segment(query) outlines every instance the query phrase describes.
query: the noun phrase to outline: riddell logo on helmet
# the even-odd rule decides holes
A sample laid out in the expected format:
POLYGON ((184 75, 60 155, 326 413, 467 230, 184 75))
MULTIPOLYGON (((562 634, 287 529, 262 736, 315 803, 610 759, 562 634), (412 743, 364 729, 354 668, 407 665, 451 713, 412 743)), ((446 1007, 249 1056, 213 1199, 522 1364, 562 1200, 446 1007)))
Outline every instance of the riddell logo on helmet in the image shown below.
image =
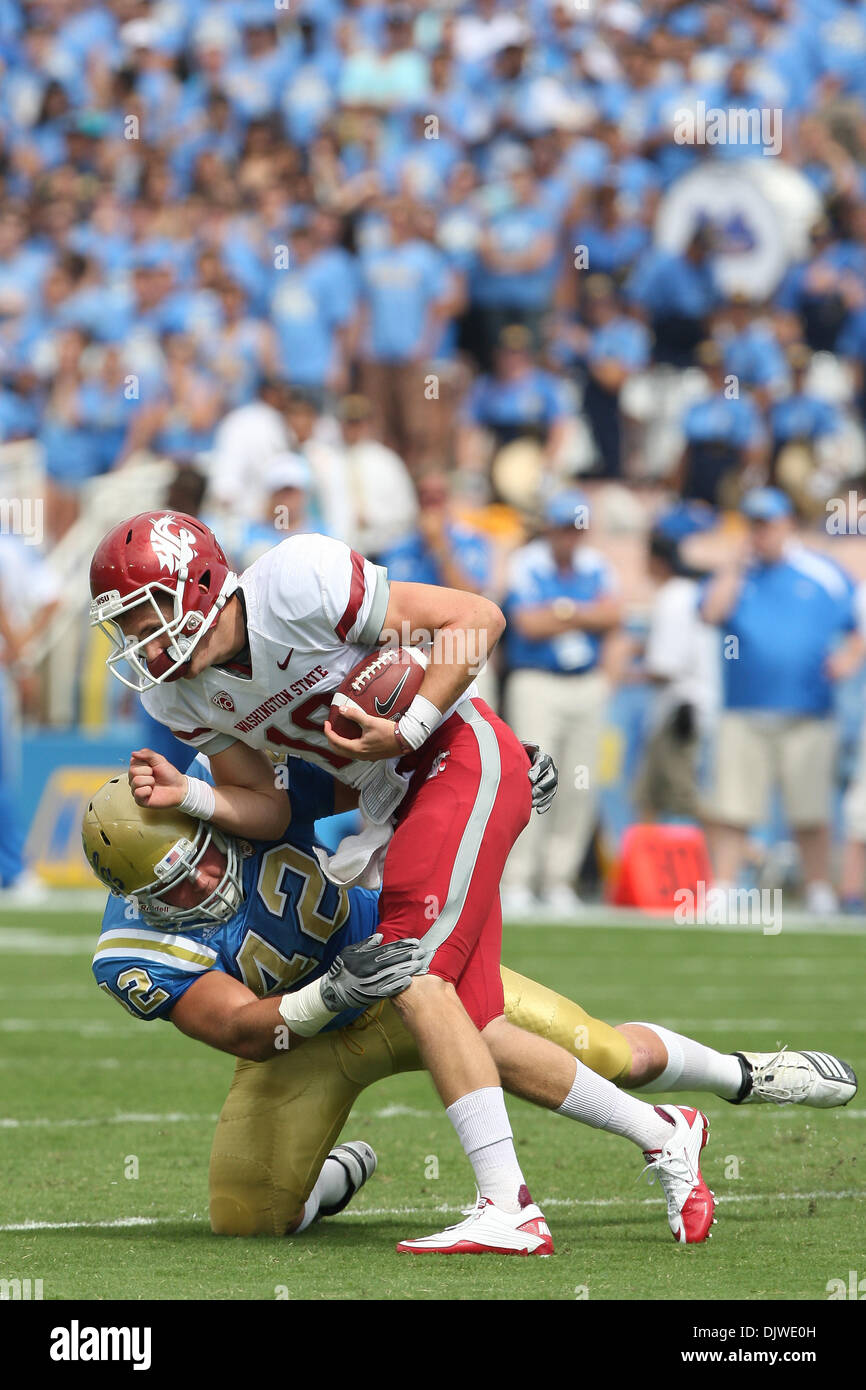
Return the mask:
POLYGON ((172 513, 152 519, 150 539, 154 552, 160 562, 160 569, 166 568, 171 575, 187 566, 197 553, 193 544, 196 538, 193 532, 181 526, 176 533, 168 529, 177 522, 172 513))
POLYGON ((211 701, 220 708, 227 712, 235 712, 235 705, 233 699, 226 691, 220 691, 211 696, 211 701))

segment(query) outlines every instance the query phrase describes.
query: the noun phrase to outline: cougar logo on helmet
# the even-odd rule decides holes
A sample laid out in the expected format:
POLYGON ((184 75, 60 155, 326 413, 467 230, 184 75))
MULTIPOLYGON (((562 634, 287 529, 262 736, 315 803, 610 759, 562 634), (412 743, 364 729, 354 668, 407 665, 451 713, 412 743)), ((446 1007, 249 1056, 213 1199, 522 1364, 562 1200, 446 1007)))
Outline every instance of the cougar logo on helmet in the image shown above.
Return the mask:
POLYGON ((186 568, 197 553, 192 542, 196 539, 193 532, 181 526, 176 535, 169 529, 175 522, 175 517, 169 513, 153 520, 150 539, 155 554, 160 562, 160 569, 166 568, 171 575, 182 568, 186 568))

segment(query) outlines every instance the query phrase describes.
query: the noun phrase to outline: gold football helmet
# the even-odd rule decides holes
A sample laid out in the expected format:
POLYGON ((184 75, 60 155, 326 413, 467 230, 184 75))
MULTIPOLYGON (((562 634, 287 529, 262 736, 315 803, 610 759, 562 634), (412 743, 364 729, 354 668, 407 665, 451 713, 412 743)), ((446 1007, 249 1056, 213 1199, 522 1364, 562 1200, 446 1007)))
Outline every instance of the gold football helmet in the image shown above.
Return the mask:
POLYGON ((172 930, 192 922, 229 920, 244 901, 238 841, 214 827, 174 808, 153 810, 137 805, 126 776, 117 776, 103 784, 89 802, 82 821, 83 850, 95 874, 114 895, 132 898, 145 922, 172 930), (225 855, 226 867, 220 882, 200 904, 180 909, 165 901, 166 894, 193 876, 211 843, 225 855))

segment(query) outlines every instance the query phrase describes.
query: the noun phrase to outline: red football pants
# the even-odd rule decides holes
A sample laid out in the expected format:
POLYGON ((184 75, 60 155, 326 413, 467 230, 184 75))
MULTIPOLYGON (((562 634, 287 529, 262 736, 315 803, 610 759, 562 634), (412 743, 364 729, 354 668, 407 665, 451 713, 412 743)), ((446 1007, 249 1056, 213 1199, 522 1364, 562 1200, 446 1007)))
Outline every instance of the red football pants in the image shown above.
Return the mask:
POLYGON ((481 699, 466 700, 433 734, 423 749, 400 763, 400 771, 416 766, 385 859, 380 905, 380 926, 385 942, 412 936, 424 939, 431 953, 430 972, 453 983, 460 999, 479 1030, 505 1010, 500 970, 502 925, 499 884, 508 853, 531 815, 531 787, 527 774, 529 758, 513 731, 481 699))

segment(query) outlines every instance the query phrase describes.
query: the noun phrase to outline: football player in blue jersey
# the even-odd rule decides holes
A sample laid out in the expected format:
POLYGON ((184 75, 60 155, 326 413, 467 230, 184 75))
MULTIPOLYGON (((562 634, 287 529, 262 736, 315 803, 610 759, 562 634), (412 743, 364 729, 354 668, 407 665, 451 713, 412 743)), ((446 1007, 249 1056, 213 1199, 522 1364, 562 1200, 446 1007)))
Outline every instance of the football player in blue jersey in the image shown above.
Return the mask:
MULTIPOLYGON (((286 764, 291 821, 281 840, 269 843, 238 840, 176 810, 152 811, 136 805, 125 776, 113 778, 94 795, 83 817, 83 847, 94 871, 111 891, 92 968, 100 987, 139 1019, 170 1019, 182 1032, 238 1057, 235 1076, 217 1126, 210 1162, 210 1217, 216 1234, 287 1234, 342 1210, 376 1168, 375 1153, 364 1141, 335 1144, 360 1091, 381 1077, 422 1067, 414 1042, 388 999, 403 990, 424 959, 411 940, 382 945, 377 933, 378 893, 362 888, 343 889, 326 880, 316 854, 315 821, 349 808, 356 793, 311 764, 291 757, 286 764), (290 1033, 279 1010, 283 993, 310 992, 310 1028, 298 1022, 296 1004, 290 1033)), ((508 1023, 561 1046, 605 1080, 634 1089, 707 1089, 730 1100, 799 1101, 818 1107, 845 1104, 856 1091, 856 1078, 848 1065, 822 1053, 724 1054, 652 1024, 609 1025, 591 1017, 571 1001, 502 967, 508 1023)), ((519 1062, 506 1055, 498 1062, 505 1087, 550 1108, 544 1083, 532 1077, 531 1038, 528 1054, 519 1062)), ((556 773, 540 774, 541 758, 536 765, 535 809, 550 803, 556 773)))

